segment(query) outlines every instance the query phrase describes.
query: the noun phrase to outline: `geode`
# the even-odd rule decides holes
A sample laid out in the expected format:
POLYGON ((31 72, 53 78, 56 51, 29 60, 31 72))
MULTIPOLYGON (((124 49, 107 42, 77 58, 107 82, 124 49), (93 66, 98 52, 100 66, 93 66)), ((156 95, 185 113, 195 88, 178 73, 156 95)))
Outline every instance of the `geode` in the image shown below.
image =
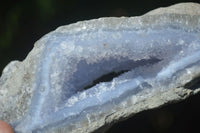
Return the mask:
POLYGON ((194 81, 198 80, 200 75, 200 11, 200 5, 191 3, 185 3, 162 9, 158 9, 140 17, 102 18, 86 21, 60 27, 54 31, 46 35, 36 42, 34 49, 22 63, 18 62, 13 62, 4 69, 3 74, 0 80, 0 104, 2 109, 0 112, 0 118, 7 120, 11 123, 17 133, 62 132, 91 132, 101 127, 130 116, 142 110, 153 108, 172 101, 176 101, 187 97, 193 93, 199 92, 199 89, 194 88, 194 81))

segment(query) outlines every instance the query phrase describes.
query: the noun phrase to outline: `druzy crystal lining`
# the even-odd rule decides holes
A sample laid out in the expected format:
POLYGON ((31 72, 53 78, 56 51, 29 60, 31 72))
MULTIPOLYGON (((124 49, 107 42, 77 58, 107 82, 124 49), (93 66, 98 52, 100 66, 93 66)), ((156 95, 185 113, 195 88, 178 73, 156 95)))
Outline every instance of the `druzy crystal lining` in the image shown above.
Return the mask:
MULTIPOLYGON (((118 105, 123 99, 136 95, 137 99, 147 97, 146 90, 152 91, 161 88, 169 89, 171 87, 176 87, 176 84, 171 84, 170 81, 176 79, 176 75, 180 73, 184 69, 199 65, 200 58, 200 41, 198 29, 193 29, 186 30, 180 26, 170 24, 162 26, 158 25, 153 27, 144 29, 126 28, 120 28, 112 29, 105 27, 92 29, 85 32, 74 31, 73 34, 58 32, 53 32, 45 36, 46 40, 45 46, 37 68, 35 85, 35 90, 29 110, 23 120, 17 124, 16 131, 25 133, 30 132, 37 132, 44 131, 52 127, 51 125, 55 124, 59 127, 68 125, 85 117, 91 112, 96 112, 96 116, 101 112, 111 111, 116 111, 114 107, 118 105), (98 78, 111 73, 118 73, 108 81, 104 80, 94 83, 98 78)), ((85 26, 81 29, 87 29, 87 25, 85 26)), ((104 78, 108 78, 106 75, 104 78)))

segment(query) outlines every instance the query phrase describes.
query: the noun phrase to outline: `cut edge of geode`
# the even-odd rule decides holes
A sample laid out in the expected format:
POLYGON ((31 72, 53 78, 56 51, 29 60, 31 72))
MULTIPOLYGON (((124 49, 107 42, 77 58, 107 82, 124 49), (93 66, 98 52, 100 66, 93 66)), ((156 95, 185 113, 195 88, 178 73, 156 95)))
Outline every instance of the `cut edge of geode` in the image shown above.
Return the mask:
POLYGON ((187 2, 189 3, 181 3, 177 4, 167 7, 158 8, 148 12, 141 16, 127 17, 104 17, 96 19, 82 21, 71 24, 58 27, 55 31, 55 32, 59 33, 74 34, 74 33, 78 34, 78 33, 87 31, 92 30, 97 30, 97 29, 93 27, 98 27, 98 30, 103 29, 108 27, 111 29, 120 29, 134 27, 132 28, 141 29, 151 27, 155 25, 163 25, 167 23, 175 22, 187 27, 188 26, 195 28, 200 28, 198 24, 200 24, 200 20, 198 19, 194 20, 195 16, 199 16, 200 14, 200 5, 197 3, 187 2), (184 21, 184 19, 185 14, 188 17, 192 17, 186 21, 185 21, 180 22, 179 19, 184 21))

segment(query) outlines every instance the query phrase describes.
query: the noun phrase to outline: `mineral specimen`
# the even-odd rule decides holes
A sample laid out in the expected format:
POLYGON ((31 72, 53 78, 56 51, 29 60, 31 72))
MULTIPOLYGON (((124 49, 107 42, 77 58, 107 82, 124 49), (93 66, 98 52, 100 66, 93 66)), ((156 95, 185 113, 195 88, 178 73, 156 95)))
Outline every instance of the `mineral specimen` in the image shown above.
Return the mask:
MULTIPOLYGON (((14 96, 16 100, 16 107, 16 114, 10 116, 9 120, 13 126, 16 132, 22 133, 55 132, 91 132, 111 122, 127 117, 144 109, 156 107, 166 102, 183 99, 188 96, 188 90, 184 89, 185 85, 200 75, 200 12, 199 14, 200 6, 196 4, 189 3, 185 4, 180 4, 163 9, 156 10, 139 17, 103 18, 81 22, 61 27, 43 37, 36 43, 34 49, 23 63, 15 62, 5 68, 0 81, 0 105, 5 111, 10 108, 5 106, 10 101, 3 98, 8 96, 14 96), (11 66, 15 66, 13 70, 7 74, 11 66), (13 80, 18 83, 13 85, 13 80), (161 101, 155 101, 154 97, 161 101), (22 111, 18 107, 24 107, 22 111), (189 10, 191 7, 194 12, 189 10), (9 92, 15 89, 17 89, 13 92, 9 92), (21 72, 20 76, 17 74, 21 72)), ((10 114, 15 112, 7 112, 6 115, 10 114)), ((2 118, 7 118, 0 113, 2 118)))

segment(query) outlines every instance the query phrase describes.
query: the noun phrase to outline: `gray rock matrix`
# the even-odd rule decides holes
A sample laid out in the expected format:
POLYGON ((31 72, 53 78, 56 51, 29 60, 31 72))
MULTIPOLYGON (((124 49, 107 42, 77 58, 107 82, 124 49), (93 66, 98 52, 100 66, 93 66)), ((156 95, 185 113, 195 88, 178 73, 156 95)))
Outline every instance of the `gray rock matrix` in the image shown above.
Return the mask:
MULTIPOLYGON (((46 39, 42 38, 36 42, 32 51, 28 55, 24 61, 13 61, 8 64, 4 69, 2 74, 0 78, 0 119, 8 122, 14 125, 15 122, 20 121, 27 112, 31 103, 31 99, 33 95, 34 89, 34 83, 37 77, 35 76, 38 63, 42 55, 42 52, 45 47, 44 46, 46 39)), ((115 112, 113 112, 104 117, 95 118, 95 114, 91 114, 90 118, 90 122, 78 123, 78 126, 67 127, 61 126, 57 128, 50 129, 44 132, 53 132, 57 133, 62 132, 78 132, 83 133, 88 132, 92 132, 102 127, 101 131, 103 132, 105 130, 111 125, 118 121, 128 118, 142 111, 160 107, 167 104, 172 103, 183 100, 187 98, 200 92, 200 88, 196 87, 195 89, 194 87, 197 81, 199 82, 200 74, 200 68, 198 64, 197 66, 190 68, 190 74, 185 73, 181 73, 179 77, 176 81, 171 80, 170 82, 178 82, 177 86, 169 89, 164 89, 151 92, 151 95, 142 99, 142 98, 136 102, 132 102, 131 99, 125 99, 127 104, 130 104, 124 108, 119 107, 119 109, 115 112)), ((142 16, 141 15, 141 19, 147 17, 153 17, 160 16, 168 14, 180 14, 182 15, 197 16, 200 22, 200 5, 193 3, 181 3, 169 7, 156 9, 142 16)), ((64 27, 60 27, 57 32, 64 32, 70 30, 70 29, 64 27)), ((143 22, 147 25, 155 22, 153 22, 143 22)), ((195 21, 194 24, 188 25, 195 27, 195 21)), ((125 17, 120 19, 126 19, 125 17)), ((139 19, 140 17, 135 18, 139 19)))

